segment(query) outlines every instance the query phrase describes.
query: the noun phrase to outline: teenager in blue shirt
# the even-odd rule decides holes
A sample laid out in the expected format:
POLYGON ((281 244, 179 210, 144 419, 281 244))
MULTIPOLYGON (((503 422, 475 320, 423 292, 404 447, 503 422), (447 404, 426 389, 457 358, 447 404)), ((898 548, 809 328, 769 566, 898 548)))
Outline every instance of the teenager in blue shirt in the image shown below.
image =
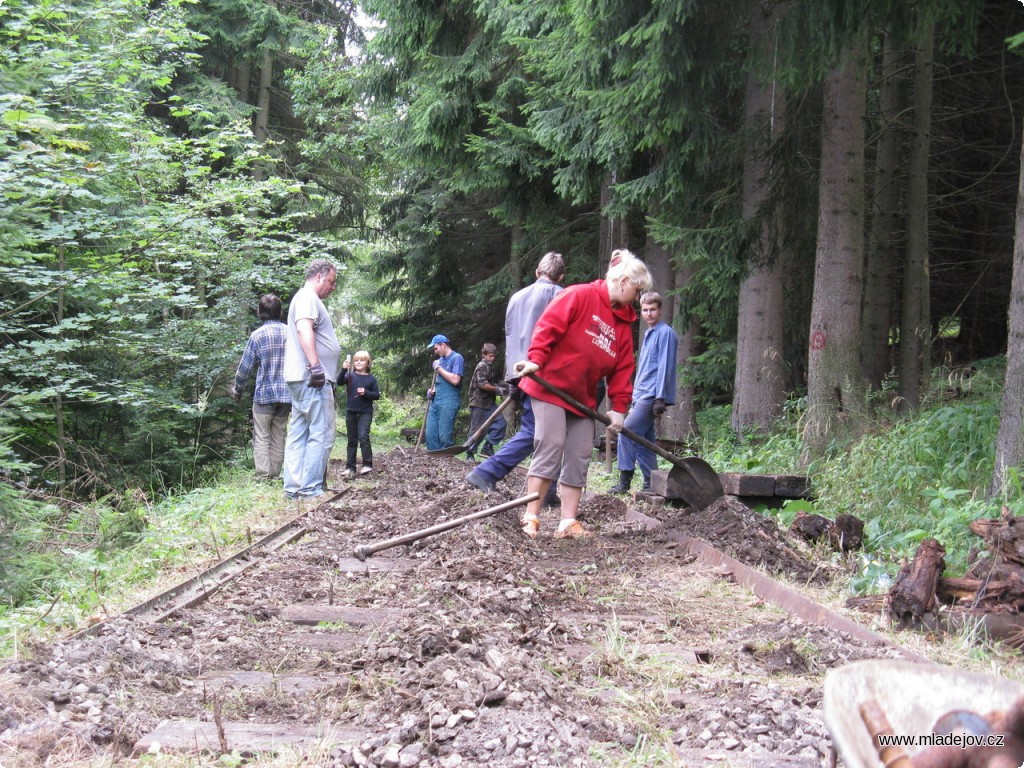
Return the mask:
POLYGON ((431 363, 435 374, 434 384, 427 394, 431 401, 427 415, 425 439, 428 450, 439 450, 453 445, 454 422, 460 405, 460 393, 461 383, 464 373, 464 357, 452 349, 448 337, 439 334, 434 336, 430 342, 434 352, 438 357, 431 363))
MULTIPOLYGON (((657 292, 647 292, 641 298, 641 316, 647 327, 643 337, 634 381, 632 405, 624 423, 625 427, 653 442, 656 438, 655 422, 675 400, 678 335, 670 326, 661 320, 662 298, 657 292)), ((611 489, 611 493, 628 494, 638 463, 643 477, 642 490, 650 490, 651 472, 657 468, 657 456, 651 451, 620 434, 618 441, 617 460, 620 476, 618 484, 611 489)))

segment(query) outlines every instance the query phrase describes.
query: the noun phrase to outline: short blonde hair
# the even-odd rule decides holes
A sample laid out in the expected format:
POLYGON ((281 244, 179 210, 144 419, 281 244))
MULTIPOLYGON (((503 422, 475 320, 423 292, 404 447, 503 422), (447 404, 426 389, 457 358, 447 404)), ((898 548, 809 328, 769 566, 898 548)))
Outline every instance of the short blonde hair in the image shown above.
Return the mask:
POLYGON ((606 282, 614 282, 624 276, 628 277, 631 283, 641 293, 646 291, 651 287, 652 277, 646 265, 631 252, 625 249, 616 249, 611 255, 609 267, 605 278, 606 282))
POLYGON ((366 370, 368 374, 371 370, 372 364, 372 359, 369 352, 365 350, 357 350, 353 355, 353 361, 359 358, 365 358, 367 362, 367 368, 366 370))
POLYGON ((662 296, 658 293, 653 291, 645 293, 640 297, 640 305, 649 304, 655 304, 657 307, 662 308, 663 304, 662 296))

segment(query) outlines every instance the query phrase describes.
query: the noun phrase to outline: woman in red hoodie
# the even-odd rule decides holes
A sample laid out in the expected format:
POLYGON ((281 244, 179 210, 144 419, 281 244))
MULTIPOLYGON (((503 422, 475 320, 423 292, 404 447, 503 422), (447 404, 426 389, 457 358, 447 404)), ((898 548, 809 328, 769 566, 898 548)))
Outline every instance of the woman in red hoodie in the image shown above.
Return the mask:
MULTIPOLYGON (((518 386, 530 397, 535 417, 534 456, 528 472, 528 493, 536 491, 542 500, 560 468, 561 521, 555 538, 577 538, 591 535, 576 518, 593 448, 593 422, 527 376, 535 372, 586 405, 596 409, 597 383, 605 377, 611 406, 608 413, 614 430, 620 430, 631 400, 634 366, 632 324, 638 319, 632 303, 651 286, 651 276, 645 265, 628 250, 614 250, 605 279, 567 287, 546 309, 536 324, 526 360, 516 363, 515 372, 523 378, 518 386)), ((540 500, 528 505, 523 520, 523 532, 532 539, 539 533, 540 500)))

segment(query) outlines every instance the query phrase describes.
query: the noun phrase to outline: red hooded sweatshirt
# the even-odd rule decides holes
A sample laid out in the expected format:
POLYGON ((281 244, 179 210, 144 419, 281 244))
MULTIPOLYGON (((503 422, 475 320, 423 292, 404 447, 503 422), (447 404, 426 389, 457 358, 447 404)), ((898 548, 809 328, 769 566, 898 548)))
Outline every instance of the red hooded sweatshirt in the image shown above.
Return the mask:
MULTIPOLYGON (((607 377, 607 390, 612 410, 625 413, 631 401, 634 368, 632 324, 638 318, 632 306, 626 304, 612 309, 606 282, 602 279, 589 283, 570 286, 550 303, 537 322, 526 358, 540 366, 538 374, 549 382, 564 390, 589 407, 596 408, 596 391, 600 378, 607 377)), ((583 415, 531 379, 523 377, 518 386, 532 398, 558 405, 577 415, 583 415)))

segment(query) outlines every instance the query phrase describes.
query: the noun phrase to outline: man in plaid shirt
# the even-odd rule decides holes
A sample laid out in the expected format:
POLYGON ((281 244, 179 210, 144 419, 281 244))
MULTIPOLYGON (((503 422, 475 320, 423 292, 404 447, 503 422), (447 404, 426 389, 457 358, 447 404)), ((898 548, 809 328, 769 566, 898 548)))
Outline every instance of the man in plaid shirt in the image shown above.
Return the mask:
POLYGON ((242 391, 255 368, 256 380, 252 409, 253 429, 253 450, 256 476, 260 479, 275 480, 280 476, 283 463, 286 430, 291 408, 291 398, 283 373, 286 332, 286 325, 281 321, 282 303, 280 298, 272 294, 266 294, 259 299, 258 315, 262 323, 249 337, 236 373, 232 394, 235 401, 240 400, 242 391))

